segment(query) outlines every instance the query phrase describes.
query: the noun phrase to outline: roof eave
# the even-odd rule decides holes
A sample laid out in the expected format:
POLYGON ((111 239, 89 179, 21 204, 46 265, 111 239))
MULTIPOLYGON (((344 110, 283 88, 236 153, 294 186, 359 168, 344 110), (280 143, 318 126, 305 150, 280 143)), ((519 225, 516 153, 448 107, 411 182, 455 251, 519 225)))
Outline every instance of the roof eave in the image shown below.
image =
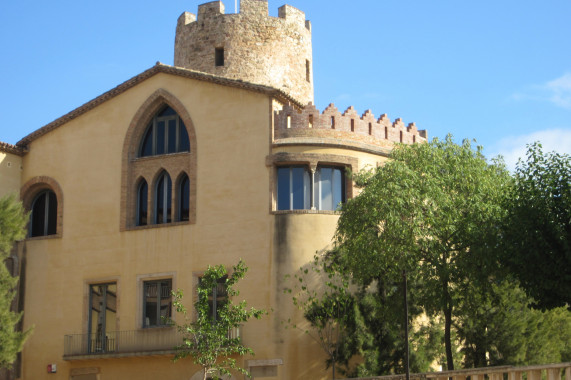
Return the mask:
POLYGON ((243 88, 243 89, 262 93, 275 98, 285 103, 290 103, 299 108, 303 107, 302 103, 287 94, 283 91, 271 87, 223 77, 201 72, 168 65, 157 62, 156 65, 139 74, 66 114, 29 134, 17 142, 15 146, 11 145, 21 151, 23 155, 28 144, 62 125, 78 117, 126 91, 155 75, 160 73, 164 73, 218 84, 231 87, 243 88))

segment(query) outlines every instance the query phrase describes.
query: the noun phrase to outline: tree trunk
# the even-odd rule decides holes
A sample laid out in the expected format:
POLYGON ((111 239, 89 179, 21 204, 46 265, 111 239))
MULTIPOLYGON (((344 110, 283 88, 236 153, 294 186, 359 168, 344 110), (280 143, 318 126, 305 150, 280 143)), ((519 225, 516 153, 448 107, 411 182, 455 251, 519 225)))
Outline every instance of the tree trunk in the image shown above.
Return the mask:
POLYGON ((449 300, 447 303, 444 313, 445 315, 445 347, 446 351, 447 369, 448 371, 454 370, 453 355, 452 355, 451 332, 451 323, 452 307, 449 300))
POLYGON ((475 363, 475 367, 487 367, 487 361, 486 354, 486 350, 481 350, 479 347, 477 350, 476 356, 477 354, 477 362, 475 363))
POLYGON ((448 371, 454 370, 453 356, 452 352, 451 335, 452 313, 452 301, 449 293, 448 284, 448 280, 447 275, 442 284, 443 288, 444 304, 445 328, 445 346, 447 366, 448 371))
POLYGON ((334 359, 332 362, 332 379, 334 380, 336 379, 335 370, 336 363, 334 359))

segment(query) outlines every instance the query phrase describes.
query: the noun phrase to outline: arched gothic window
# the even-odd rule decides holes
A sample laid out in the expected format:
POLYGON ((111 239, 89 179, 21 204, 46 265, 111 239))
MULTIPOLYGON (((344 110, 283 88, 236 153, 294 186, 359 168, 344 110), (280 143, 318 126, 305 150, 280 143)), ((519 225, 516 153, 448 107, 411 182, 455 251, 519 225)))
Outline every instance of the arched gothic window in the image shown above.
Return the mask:
POLYGON ((50 190, 46 190, 39 193, 33 200, 31 210, 31 219, 29 231, 29 235, 32 237, 54 235, 57 233, 57 198, 54 192, 50 190))
POLYGON ((189 196, 190 198, 190 182, 188 176, 185 174, 179 181, 177 197, 178 202, 177 221, 189 221, 190 211, 189 196))
POLYGON ((190 140, 185 125, 175 110, 168 105, 158 112, 148 125, 140 145, 139 153, 139 157, 143 157, 160 155, 190 151, 190 140))
POLYGON ((144 179, 140 181, 137 191, 137 208, 136 221, 138 226, 147 225, 148 221, 148 184, 144 179))
POLYGON ((135 114, 131 122, 124 141, 122 159, 122 187, 130 190, 121 193, 121 231, 142 227, 146 228, 165 227, 175 224, 196 223, 197 143, 193 122, 184 104, 178 99, 164 89, 159 89, 142 104, 135 114), (146 186, 142 183, 144 178, 146 186))
POLYGON ((154 221, 155 224, 162 224, 171 222, 172 198, 172 182, 170 177, 167 172, 163 172, 158 178, 156 183, 155 192, 155 198, 154 206, 155 204, 154 221))

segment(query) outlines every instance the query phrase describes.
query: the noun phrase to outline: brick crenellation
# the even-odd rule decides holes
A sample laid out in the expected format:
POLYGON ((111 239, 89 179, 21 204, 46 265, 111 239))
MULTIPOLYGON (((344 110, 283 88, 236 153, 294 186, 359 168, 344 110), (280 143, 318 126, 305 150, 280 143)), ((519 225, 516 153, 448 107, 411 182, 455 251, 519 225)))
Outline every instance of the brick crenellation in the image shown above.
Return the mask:
POLYGON ((399 117, 392 122, 385 113, 377 119, 369 109, 360 116, 352 105, 342 113, 332 103, 321 113, 311 102, 300 111, 289 105, 285 105, 282 110, 275 113, 274 138, 277 139, 307 137, 332 138, 356 141, 376 145, 385 146, 389 143, 404 143, 409 144, 427 141, 427 130, 418 130, 415 123, 405 124, 399 117))

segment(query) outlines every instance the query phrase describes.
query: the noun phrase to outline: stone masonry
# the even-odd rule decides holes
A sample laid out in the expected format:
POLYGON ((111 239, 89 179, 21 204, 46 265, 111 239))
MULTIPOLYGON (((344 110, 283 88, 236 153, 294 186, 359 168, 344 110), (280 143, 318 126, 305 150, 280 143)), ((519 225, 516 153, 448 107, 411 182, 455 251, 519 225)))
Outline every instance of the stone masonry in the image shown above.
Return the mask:
POLYGON ((221 0, 199 5, 197 15, 186 12, 179 17, 176 30, 174 64, 176 66, 280 89, 303 104, 314 101, 312 59, 311 24, 305 20, 305 13, 287 4, 279 8, 277 18, 268 16, 268 0, 241 0, 239 14, 225 14, 225 7, 221 0))

